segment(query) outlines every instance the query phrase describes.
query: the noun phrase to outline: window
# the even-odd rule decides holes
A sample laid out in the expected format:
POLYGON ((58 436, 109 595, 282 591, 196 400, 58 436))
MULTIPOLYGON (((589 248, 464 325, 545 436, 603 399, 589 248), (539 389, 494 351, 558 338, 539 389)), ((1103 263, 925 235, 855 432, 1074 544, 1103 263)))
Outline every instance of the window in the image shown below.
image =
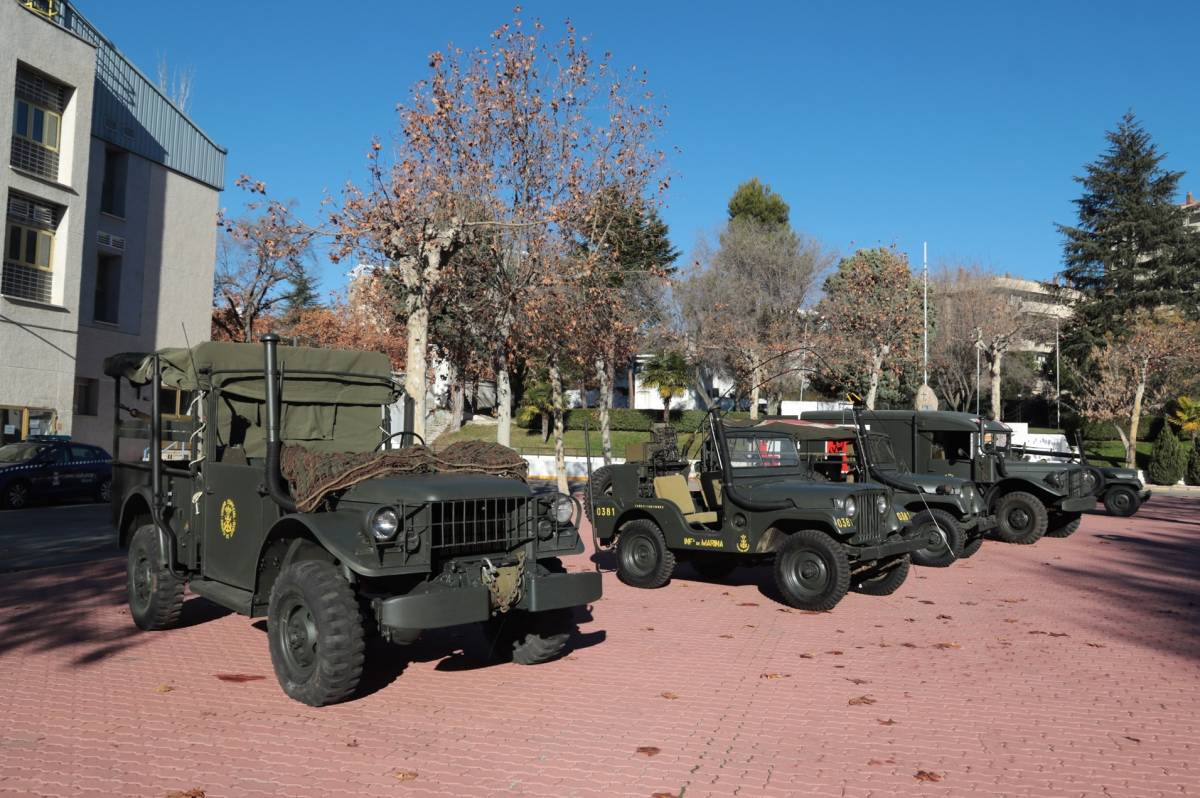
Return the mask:
POLYGON ((799 456, 793 439, 789 437, 749 437, 736 436, 727 438, 731 466, 735 468, 754 467, 793 467, 799 465, 799 456))
POLYGON ((62 133, 62 115, 66 107, 68 88, 25 68, 18 68, 15 89, 16 96, 13 108, 13 128, 11 165, 51 180, 57 180, 62 133))
POLYGON ((80 445, 72 445, 70 448, 72 460, 76 462, 84 462, 98 459, 96 453, 91 447, 80 445))
POLYGON ((121 259, 118 255, 98 255, 94 294, 93 321, 117 325, 119 317, 119 306, 121 259))
POLYGON ((188 419, 194 394, 179 389, 160 386, 160 395, 161 411, 163 418, 182 420, 188 419))
POLYGON ((73 412, 77 415, 93 416, 97 415, 98 397, 98 380, 91 378, 76 378, 73 408, 73 412))
POLYGON ((0 293, 13 297, 49 303, 51 298, 54 235, 60 213, 55 207, 13 193, 8 200, 3 256, 3 272, 0 281, 0 293))
POLYGON ((125 192, 127 177, 128 154, 120 150, 109 148, 105 150, 105 156, 100 211, 123 218, 125 214, 125 192))

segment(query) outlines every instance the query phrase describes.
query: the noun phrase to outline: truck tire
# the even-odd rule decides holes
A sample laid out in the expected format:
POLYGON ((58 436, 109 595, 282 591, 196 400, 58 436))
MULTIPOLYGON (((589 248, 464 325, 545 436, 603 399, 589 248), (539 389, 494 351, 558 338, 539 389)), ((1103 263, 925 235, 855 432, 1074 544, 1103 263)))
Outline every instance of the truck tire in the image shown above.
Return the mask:
POLYGON ((691 556, 688 562, 701 577, 710 580, 719 580, 728 576, 738 565, 738 559, 729 555, 706 553, 698 553, 691 556))
POLYGON ((795 608, 814 611, 828 611, 837 605, 850 589, 850 568, 848 558, 842 544, 823 531, 812 529, 803 529, 789 535, 776 552, 774 563, 774 573, 776 585, 785 603, 795 608))
POLYGON ((490 663, 511 662, 522 665, 535 665, 555 659, 563 652, 569 639, 573 622, 570 608, 540 613, 531 613, 519 610, 514 610, 492 618, 482 624, 483 649, 477 653, 477 658, 490 663))
POLYGON ((856 582, 851 588, 856 592, 868 595, 884 596, 890 595, 900 588, 906 580, 910 571, 911 563, 909 555, 902 555, 896 564, 884 571, 877 571, 856 582))
POLYGON ((912 553, 911 560, 913 564, 926 567, 947 567, 961 556, 966 543, 966 537, 961 525, 953 515, 943 509, 929 509, 916 515, 912 522, 913 528, 922 534, 926 534, 936 527, 944 533, 950 547, 940 541, 937 545, 927 547, 912 553))
POLYGON ((960 555, 960 559, 966 559, 971 557, 979 551, 983 544, 984 538, 980 533, 976 532, 969 536, 964 544, 962 551, 960 555))
POLYGON ((364 627, 355 593, 333 564, 321 561, 305 560, 288 565, 278 576, 271 590, 268 609, 268 634, 271 659, 280 686, 288 696, 310 706, 322 706, 343 700, 353 693, 360 681, 365 657, 364 627))
POLYGON ((998 522, 996 529, 996 537, 1004 542, 1023 545, 1033 544, 1045 534, 1048 524, 1048 513, 1045 506, 1038 497, 1023 491, 1016 491, 1004 495, 997 501, 996 510, 998 522))
POLYGON ((1079 528, 1081 521, 1081 513, 1075 512, 1069 513, 1056 513, 1050 517, 1046 536, 1056 538, 1067 538, 1079 528))
POLYGON ((1135 514, 1140 507, 1141 501, 1138 495, 1131 487, 1116 485, 1108 489, 1103 498, 1104 505, 1109 514, 1120 517, 1129 517, 1135 514))
POLYGON ((670 579, 676 564, 675 555, 667 546, 661 530, 654 522, 644 519, 637 519, 626 524, 621 530, 617 540, 617 575, 622 582, 640 588, 660 588, 670 579))
POLYGON ((128 599, 130 615, 137 627, 145 631, 156 631, 170 628, 178 622, 184 601, 184 582, 176 578, 167 567, 161 564, 160 552, 161 548, 160 536, 155 526, 148 524, 138 528, 130 541, 127 560, 127 577, 128 599))
MULTIPOLYGON (((591 496, 595 499, 612 495, 612 470, 610 466, 604 466, 591 473, 591 496)), ((587 493, 585 493, 583 503, 589 522, 593 521, 591 503, 587 499, 587 493)))

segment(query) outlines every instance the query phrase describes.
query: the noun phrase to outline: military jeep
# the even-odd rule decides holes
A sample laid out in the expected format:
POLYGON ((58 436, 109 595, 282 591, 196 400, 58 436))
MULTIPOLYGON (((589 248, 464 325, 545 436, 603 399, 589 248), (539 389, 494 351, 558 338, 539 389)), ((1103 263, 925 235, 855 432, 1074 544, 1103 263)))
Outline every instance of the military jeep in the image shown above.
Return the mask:
MULTIPOLYGON (((1045 535, 1065 538, 1078 528, 1082 512, 1095 506, 1096 472, 1079 466, 1032 462, 1016 456, 1010 451, 1010 429, 1003 424, 964 412, 942 411, 881 410, 864 412, 861 420, 871 428, 888 434, 899 461, 913 473, 957 477, 972 481, 983 494, 988 511, 996 515, 995 537, 1005 542, 1030 545, 1045 535)), ((803 419, 847 424, 848 411, 811 411, 802 413, 803 419)))
POLYGON ((897 511, 903 521, 910 521, 919 531, 935 530, 941 533, 937 544, 913 552, 911 556, 913 564, 930 567, 947 567, 957 559, 970 557, 978 551, 985 532, 995 526, 995 518, 988 514, 982 495, 971 481, 952 476, 911 473, 896 457, 889 437, 881 432, 868 430, 857 424, 842 426, 780 417, 759 426, 790 432, 795 437, 801 453, 815 471, 836 482, 856 479, 877 481, 893 489, 897 511))
POLYGON ((701 575, 719 580, 737 566, 773 562, 776 587, 784 602, 799 609, 825 611, 834 608, 849 590, 884 596, 897 590, 907 577, 912 552, 936 543, 936 533, 917 534, 896 517, 890 488, 875 483, 841 484, 820 480, 800 457, 792 435, 782 431, 726 425, 714 410, 706 418, 699 447, 699 490, 689 486, 690 462, 680 453, 673 429, 658 426, 653 444, 628 452, 627 463, 599 468, 589 482, 597 538, 602 545, 615 545, 617 577, 627 584, 643 588, 659 588, 671 578, 678 560, 689 562, 701 575))
POLYGON ((194 347, 114 356, 105 362, 105 373, 115 378, 114 519, 119 545, 128 550, 128 602, 133 622, 143 630, 167 629, 180 619, 185 589, 251 618, 266 615, 270 657, 281 688, 293 699, 316 707, 342 700, 354 693, 363 671, 367 635, 398 644, 412 643, 423 630, 481 622, 480 649, 492 657, 532 665, 560 654, 573 625, 571 609, 600 598, 602 578, 595 572, 567 573, 558 557, 582 552, 577 503, 566 495, 535 495, 524 481, 524 461, 512 451, 490 444, 466 444, 436 454, 408 433, 389 434, 386 410, 396 397, 388 358, 376 353, 279 346, 277 336, 266 335, 262 344, 204 343, 194 347), (122 381, 150 392, 149 412, 122 404, 122 381))
POLYGON ((1078 462, 1088 469, 1096 485, 1093 492, 1104 505, 1107 513, 1115 516, 1126 517, 1134 515, 1143 504, 1150 499, 1152 492, 1146 484, 1143 474, 1140 470, 1118 466, 1096 465, 1089 461, 1081 436, 1076 434, 1076 451, 1043 450, 1024 446, 1012 446, 1015 456, 1035 455, 1078 462))

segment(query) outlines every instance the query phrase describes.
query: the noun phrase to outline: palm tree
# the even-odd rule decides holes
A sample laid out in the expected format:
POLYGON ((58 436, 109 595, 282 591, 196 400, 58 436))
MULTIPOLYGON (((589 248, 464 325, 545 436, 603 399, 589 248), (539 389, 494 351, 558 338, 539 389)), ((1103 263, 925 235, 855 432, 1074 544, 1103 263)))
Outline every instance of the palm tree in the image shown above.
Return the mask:
POLYGON ((1173 416, 1172 421, 1179 426, 1182 432, 1189 435, 1194 445, 1200 430, 1200 401, 1186 396, 1181 396, 1178 400, 1178 406, 1173 416))
POLYGON ((652 388, 656 388, 663 402, 663 422, 669 423, 670 400, 675 396, 681 395, 690 387, 690 367, 682 354, 675 351, 656 353, 646 365, 643 374, 643 384, 652 388))

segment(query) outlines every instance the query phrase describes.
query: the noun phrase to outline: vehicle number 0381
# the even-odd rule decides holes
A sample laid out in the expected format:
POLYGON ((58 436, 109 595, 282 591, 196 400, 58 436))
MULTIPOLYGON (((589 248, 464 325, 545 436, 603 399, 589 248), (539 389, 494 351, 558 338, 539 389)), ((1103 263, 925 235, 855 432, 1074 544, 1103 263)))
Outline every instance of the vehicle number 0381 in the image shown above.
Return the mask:
POLYGON ((616 512, 614 507, 595 507, 596 517, 615 517, 616 512))

